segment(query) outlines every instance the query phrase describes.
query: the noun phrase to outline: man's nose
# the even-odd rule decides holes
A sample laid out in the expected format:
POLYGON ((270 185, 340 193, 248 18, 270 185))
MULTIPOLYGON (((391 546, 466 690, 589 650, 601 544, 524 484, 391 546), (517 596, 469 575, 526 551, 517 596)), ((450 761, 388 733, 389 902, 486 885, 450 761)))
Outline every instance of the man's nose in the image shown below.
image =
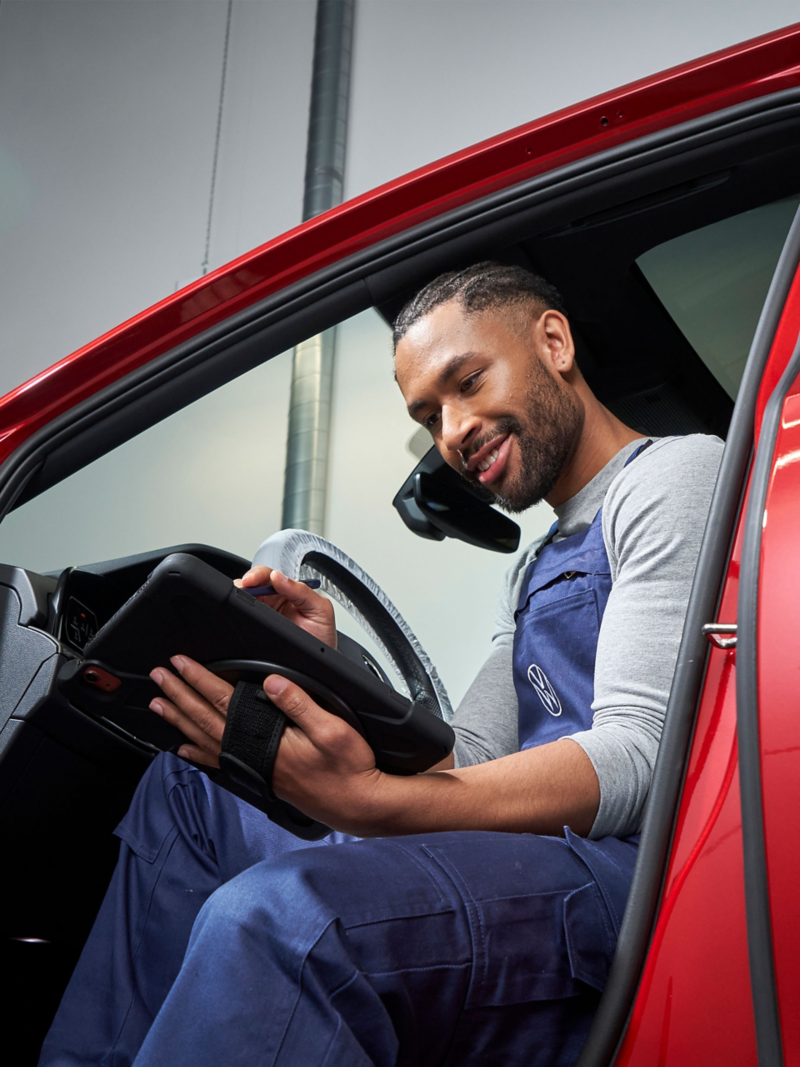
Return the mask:
POLYGON ((476 415, 457 406, 445 406, 442 411, 442 442, 448 450, 455 452, 463 452, 478 433, 480 426, 480 420, 476 415))

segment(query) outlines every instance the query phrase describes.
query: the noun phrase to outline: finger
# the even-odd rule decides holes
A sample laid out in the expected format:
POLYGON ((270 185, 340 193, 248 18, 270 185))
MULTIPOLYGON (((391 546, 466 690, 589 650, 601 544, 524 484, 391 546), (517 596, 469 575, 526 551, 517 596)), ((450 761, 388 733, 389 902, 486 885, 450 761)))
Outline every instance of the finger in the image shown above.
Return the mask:
POLYGON ((210 731, 198 722, 193 715, 188 715, 177 705, 163 697, 156 697, 149 705, 150 709, 181 731, 197 747, 201 748, 213 756, 219 753, 221 745, 222 730, 217 737, 216 732, 210 731))
POLYGON ((279 571, 273 569, 270 581, 277 593, 293 604, 302 613, 311 613, 320 610, 323 606, 328 604, 327 600, 311 589, 303 582, 291 579, 279 571))
MULTIPOLYGON (((260 587, 272 586, 274 592, 267 594, 260 594, 256 596, 259 601, 266 604, 276 610, 281 611, 287 602, 294 603, 294 595, 287 596, 285 590, 275 588, 274 577, 281 573, 262 565, 253 568, 245 574, 241 580, 234 580, 234 584, 246 590, 254 591, 260 587)), ((300 583, 291 582, 291 586, 301 585, 303 590, 307 591, 306 587, 300 583)))
POLYGON ((309 695, 297 685, 278 675, 270 675, 264 681, 263 688, 272 703, 286 714, 288 718, 313 740, 326 732, 332 720, 341 721, 315 703, 309 695))
POLYGON ((259 565, 253 567, 244 574, 241 579, 235 579, 234 584, 241 588, 255 587, 262 585, 269 584, 271 580, 272 569, 263 565, 259 565))
POLYGON ((202 749, 193 745, 183 745, 177 750, 177 755, 183 759, 188 760, 208 766, 215 767, 219 767, 219 760, 202 749))
POLYGON ((179 673, 184 682, 208 701, 223 717, 227 716, 227 710, 231 695, 234 687, 187 656, 176 656, 171 658, 171 662, 179 673))
POLYGON ((225 715, 199 693, 168 671, 157 667, 150 676, 162 690, 167 698, 167 702, 175 706, 182 716, 190 720, 205 733, 214 738, 221 739, 225 723, 225 715))

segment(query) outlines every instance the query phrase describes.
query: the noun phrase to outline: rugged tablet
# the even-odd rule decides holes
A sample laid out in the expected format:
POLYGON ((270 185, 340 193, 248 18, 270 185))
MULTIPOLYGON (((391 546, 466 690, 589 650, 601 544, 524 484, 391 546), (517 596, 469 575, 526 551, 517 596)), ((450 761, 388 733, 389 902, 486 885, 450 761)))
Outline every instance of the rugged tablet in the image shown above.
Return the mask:
POLYGON ((154 666, 170 667, 170 656, 186 654, 233 682, 241 678, 259 682, 269 673, 280 673, 303 686, 320 705, 346 719, 362 733, 374 751, 378 768, 392 773, 414 774, 442 760, 453 747, 453 730, 443 720, 315 638, 232 583, 230 578, 193 556, 177 552, 166 557, 140 587, 86 645, 84 657, 61 687, 74 705, 101 717, 165 750, 185 740, 179 732, 147 710, 146 733, 142 728, 143 711, 160 691, 148 676, 154 666))

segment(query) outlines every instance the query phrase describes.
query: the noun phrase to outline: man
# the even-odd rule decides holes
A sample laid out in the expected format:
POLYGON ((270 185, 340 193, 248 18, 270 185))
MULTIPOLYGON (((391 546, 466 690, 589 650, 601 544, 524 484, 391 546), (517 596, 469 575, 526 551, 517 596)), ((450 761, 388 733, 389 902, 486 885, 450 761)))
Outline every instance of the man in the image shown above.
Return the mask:
MULTIPOLYGON (((336 829, 328 847, 307 847, 173 757, 161 757, 148 772, 118 833, 124 844, 115 878, 44 1049, 42 1064, 280 1064, 561 1064, 576 1059, 607 974, 634 865, 636 845, 697 556, 721 449, 719 441, 699 436, 651 442, 618 421, 593 395, 578 370, 569 324, 557 293, 541 279, 515 268, 484 264, 433 281, 402 312, 395 327, 396 377, 412 417, 429 429, 442 455, 467 478, 486 486, 512 512, 546 499, 557 510, 558 531, 513 567, 501 604, 492 654, 458 710, 456 755, 427 773, 404 779, 379 772, 362 737, 287 680, 271 675, 263 685, 268 696, 289 718, 272 775, 275 794, 336 829)), ((152 708, 182 729, 188 740, 180 754, 200 764, 217 764, 230 686, 183 656, 154 674, 165 695, 152 708)), ((336 640, 331 609, 322 598, 279 574, 256 569, 243 582, 277 586, 271 604, 330 644, 336 640)))

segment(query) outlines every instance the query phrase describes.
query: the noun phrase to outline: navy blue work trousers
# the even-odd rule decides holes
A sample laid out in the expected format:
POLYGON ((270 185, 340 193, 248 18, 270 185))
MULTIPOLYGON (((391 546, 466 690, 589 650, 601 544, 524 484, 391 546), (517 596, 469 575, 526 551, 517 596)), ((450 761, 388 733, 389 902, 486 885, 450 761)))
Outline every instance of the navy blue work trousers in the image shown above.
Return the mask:
POLYGON ((559 1065, 575 1062, 608 973, 635 859, 636 845, 613 838, 591 843, 567 832, 565 838, 485 832, 451 832, 359 841, 337 834, 315 844, 300 841, 175 757, 162 754, 149 769, 120 828, 121 855, 112 883, 43 1049, 39 1067, 220 1067, 276 1065, 283 1067, 388 1067, 396 1065, 559 1065))

